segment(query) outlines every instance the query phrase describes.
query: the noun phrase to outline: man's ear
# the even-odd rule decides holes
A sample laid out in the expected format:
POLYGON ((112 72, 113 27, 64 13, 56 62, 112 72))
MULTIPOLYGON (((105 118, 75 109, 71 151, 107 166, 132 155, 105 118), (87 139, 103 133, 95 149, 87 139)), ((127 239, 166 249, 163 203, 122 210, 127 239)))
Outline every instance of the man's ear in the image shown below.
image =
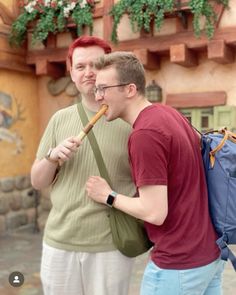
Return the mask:
POLYGON ((133 83, 132 83, 128 85, 127 96, 128 97, 132 97, 136 95, 137 91, 137 86, 133 83))
POLYGON ((75 82, 75 79, 73 78, 72 67, 71 65, 69 70, 72 82, 75 82))

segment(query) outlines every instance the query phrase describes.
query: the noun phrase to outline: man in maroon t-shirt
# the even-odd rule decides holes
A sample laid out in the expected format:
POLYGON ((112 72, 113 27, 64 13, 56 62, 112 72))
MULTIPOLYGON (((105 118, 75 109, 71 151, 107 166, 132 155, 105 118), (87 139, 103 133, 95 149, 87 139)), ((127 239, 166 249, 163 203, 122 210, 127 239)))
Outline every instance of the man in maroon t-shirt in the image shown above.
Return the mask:
POLYGON ((141 289, 141 295, 169 295, 190 294, 219 295, 221 291, 221 277, 224 263, 219 258, 220 252, 215 242, 217 237, 209 216, 207 190, 201 156, 199 137, 183 116, 171 107, 158 104, 153 106, 145 97, 145 75, 143 67, 132 53, 116 52, 101 58, 96 65, 99 70, 96 81, 95 93, 98 102, 109 105, 106 114, 107 121, 111 121, 117 118, 121 118, 133 126, 133 131, 130 136, 128 146, 133 178, 139 193, 139 198, 132 198, 113 192, 104 179, 93 175, 87 182, 88 196, 98 202, 112 206, 145 221, 145 226, 149 236, 154 244, 151 254, 151 259, 146 268, 141 289))

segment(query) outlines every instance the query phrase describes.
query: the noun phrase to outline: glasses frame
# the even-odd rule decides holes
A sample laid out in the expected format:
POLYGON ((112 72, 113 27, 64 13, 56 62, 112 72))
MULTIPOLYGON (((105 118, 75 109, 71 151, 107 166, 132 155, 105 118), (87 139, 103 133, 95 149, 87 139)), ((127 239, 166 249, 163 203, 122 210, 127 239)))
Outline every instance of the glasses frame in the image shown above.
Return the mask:
POLYGON ((105 94, 105 90, 109 88, 117 87, 126 86, 130 84, 131 83, 125 83, 121 84, 106 86, 100 86, 96 87, 96 85, 93 90, 96 97, 97 93, 98 94, 103 97, 105 94))

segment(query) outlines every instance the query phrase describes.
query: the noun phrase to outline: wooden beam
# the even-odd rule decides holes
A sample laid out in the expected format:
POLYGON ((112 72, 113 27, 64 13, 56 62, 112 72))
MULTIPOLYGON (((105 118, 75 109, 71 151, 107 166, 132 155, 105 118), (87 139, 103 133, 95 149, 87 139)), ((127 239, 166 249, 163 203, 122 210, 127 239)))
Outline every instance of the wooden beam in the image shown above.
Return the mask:
MULTIPOLYGON (((194 57, 191 57, 191 50, 197 51, 200 50, 206 50, 208 46, 209 41, 206 37, 196 38, 192 31, 184 31, 175 34, 162 36, 157 36, 146 38, 142 38, 120 42, 116 45, 112 45, 114 51, 119 50, 129 51, 133 51, 139 52, 145 62, 144 62, 148 67, 152 67, 156 69, 157 65, 157 60, 154 56, 158 53, 158 56, 170 54, 169 53, 171 46, 176 46, 176 44, 184 45, 187 47, 181 50, 187 51, 184 61, 185 64, 189 64, 193 63, 194 57), (153 59, 155 62, 155 66, 152 66, 149 61, 153 59)), ((67 48, 46 48, 43 50, 32 50, 27 52, 26 61, 27 65, 35 65, 38 59, 44 59, 49 62, 60 63, 66 63, 67 52, 67 48)), ((214 37, 211 42, 213 41, 224 40, 226 45, 232 47, 236 47, 236 27, 226 27, 228 28, 217 29, 215 33, 214 37)))
POLYGON ((97 8, 96 6, 94 13, 93 14, 93 18, 99 18, 104 16, 104 7, 99 7, 97 8))
POLYGON ((180 0, 178 4, 176 2, 174 9, 175 12, 180 10, 183 11, 188 11, 190 10, 189 1, 184 0, 180 0))
POLYGON ((216 27, 218 27, 222 16, 225 9, 225 6, 222 4, 215 2, 213 5, 214 10, 216 14, 216 27))
POLYGON ((26 58, 27 65, 28 64, 35 64, 38 59, 44 59, 50 62, 66 62, 67 55, 68 49, 66 48, 58 48, 52 49, 54 48, 48 48, 50 49, 45 48, 44 50, 34 50, 28 51, 26 58))
POLYGON ((64 65, 57 63, 53 63, 48 61, 44 59, 38 59, 36 63, 36 75, 43 75, 50 76, 54 78, 57 78, 61 77, 65 75, 65 65, 64 65))
POLYGON ((207 50, 208 58, 209 59, 222 64, 225 64, 234 62, 234 53, 232 49, 227 45, 226 45, 224 40, 212 40, 214 41, 210 41, 208 44, 207 50))
POLYGON ((22 46, 19 48, 9 46, 8 37, 4 35, 1 36, 0 34, 0 50, 1 52, 5 52, 11 54, 25 57, 26 53, 26 47, 22 46))
POLYGON ((147 49, 140 49, 138 50, 134 50, 133 52, 141 62, 145 68, 151 70, 155 70, 159 69, 159 61, 157 55, 154 53, 149 52, 147 49))
MULTIPOLYGON (((119 42, 118 45, 112 45, 114 51, 118 50, 131 51, 142 49, 147 49, 151 52, 159 53, 160 54, 164 53, 168 53, 171 45, 180 44, 186 44, 188 49, 202 49, 206 48, 209 41, 206 37, 198 38, 194 37, 193 32, 179 32, 181 33, 171 35, 146 38, 141 38, 127 41, 119 42)), ((49 49, 45 48, 44 50, 32 50, 27 53, 27 64, 33 64, 38 57, 46 58, 47 60, 56 62, 59 61, 66 60, 67 52, 67 48, 61 48, 49 49)), ((228 45, 236 46, 236 27, 231 27, 217 30, 213 40, 225 40, 225 43, 228 45)))
POLYGON ((113 23, 113 19, 111 15, 109 13, 111 9, 114 4, 114 0, 107 0, 103 2, 104 7, 103 14, 103 36, 104 40, 109 41, 110 41, 112 31, 113 23))
POLYGON ((207 92, 189 93, 167 94, 166 97, 166 104, 176 108, 184 108, 203 107, 208 107, 212 106, 225 105, 226 103, 226 98, 227 96, 225 91, 215 91, 211 92, 207 92))
POLYGON ((179 65, 187 67, 192 67, 197 65, 198 64, 196 55, 192 50, 188 49, 186 45, 184 44, 179 44, 175 45, 171 45, 170 48, 170 61, 173 63, 179 64, 179 65))
POLYGON ((55 49, 56 47, 57 42, 57 38, 55 34, 49 33, 47 38, 46 43, 47 48, 51 48, 55 49))
MULTIPOLYGON (((206 36, 202 36, 197 39, 192 31, 184 31, 178 33, 162 36, 156 36, 148 38, 142 38, 124 41, 120 42, 116 45, 113 44, 113 50, 118 50, 131 51, 142 48, 145 49, 149 49, 150 52, 167 53, 171 45, 180 44, 186 44, 187 48, 191 49, 195 49, 197 50, 206 48, 209 41, 206 36)), ((232 27, 222 28, 216 30, 214 36, 212 40, 225 40, 226 45, 231 45, 236 46, 236 26, 232 27)))
POLYGON ((18 54, 18 55, 13 53, 2 50, 0 55, 0 59, 1 61, 5 61, 9 63, 14 62, 18 64, 26 65, 25 60, 25 56, 18 54))
POLYGON ((0 60, 0 69, 4 69, 8 70, 21 72, 26 73, 34 74, 34 70, 33 67, 27 66, 26 64, 20 63, 16 61, 12 60, 11 62, 4 60, 0 60))

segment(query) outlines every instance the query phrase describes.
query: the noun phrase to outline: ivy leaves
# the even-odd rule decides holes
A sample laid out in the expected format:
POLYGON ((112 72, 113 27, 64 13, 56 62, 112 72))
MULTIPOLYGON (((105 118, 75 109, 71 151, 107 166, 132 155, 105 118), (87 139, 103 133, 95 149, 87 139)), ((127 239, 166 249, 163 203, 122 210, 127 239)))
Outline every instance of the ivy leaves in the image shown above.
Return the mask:
POLYGON ((12 25, 11 32, 9 39, 9 42, 11 46, 18 46, 23 43, 26 38, 27 29, 27 25, 37 17, 38 13, 37 11, 33 11, 32 13, 28 13, 22 14, 18 17, 18 21, 13 23, 12 25))
POLYGON ((134 32, 139 31, 143 28, 148 32, 150 31, 150 25, 152 20, 154 20, 156 26, 159 30, 163 22, 164 16, 164 12, 169 12, 173 10, 174 4, 173 0, 147 0, 149 1, 143 0, 121 0, 114 5, 110 13, 113 16, 114 20, 112 34, 111 38, 114 43, 118 41, 117 33, 117 29, 121 19, 124 14, 127 13, 129 17, 131 26, 134 32))
MULTIPOLYGON (((130 20, 131 27, 134 32, 139 31, 142 29, 146 30, 148 33, 150 30, 151 22, 154 21, 155 26, 159 31, 163 23, 165 14, 174 12, 174 9, 181 5, 180 1, 174 0, 119 0, 113 7, 110 13, 114 18, 111 40, 115 43, 119 42, 118 41, 117 29, 123 15, 127 13, 130 20)), ((214 2, 228 6, 229 0, 190 0, 185 2, 189 5, 191 12, 194 16, 193 20, 194 34, 198 37, 202 34, 201 22, 202 18, 205 19, 205 23, 203 29, 208 38, 212 37, 214 33, 214 28, 216 20, 216 15, 214 11, 213 6, 214 2)))
POLYGON ((38 41, 41 42, 47 39, 49 33, 57 34, 59 32, 63 32, 68 30, 67 25, 71 20, 77 25, 77 35, 81 36, 83 26, 88 26, 91 34, 93 27, 93 1, 77 0, 79 1, 69 3, 67 0, 45 1, 37 1, 29 0, 25 6, 22 6, 22 12, 12 24, 9 40, 10 45, 18 47, 26 40, 28 28, 32 28, 32 44, 34 44, 38 41))
POLYGON ((205 20, 205 24, 204 25, 203 30, 209 39, 213 37, 215 26, 215 24, 217 20, 217 16, 213 8, 213 2, 218 2, 216 3, 222 4, 227 7, 228 5, 229 0, 217 0, 213 1, 203 0, 189 0, 189 5, 194 16, 193 21, 193 26, 196 37, 200 37, 202 31, 201 24, 201 19, 205 20))

